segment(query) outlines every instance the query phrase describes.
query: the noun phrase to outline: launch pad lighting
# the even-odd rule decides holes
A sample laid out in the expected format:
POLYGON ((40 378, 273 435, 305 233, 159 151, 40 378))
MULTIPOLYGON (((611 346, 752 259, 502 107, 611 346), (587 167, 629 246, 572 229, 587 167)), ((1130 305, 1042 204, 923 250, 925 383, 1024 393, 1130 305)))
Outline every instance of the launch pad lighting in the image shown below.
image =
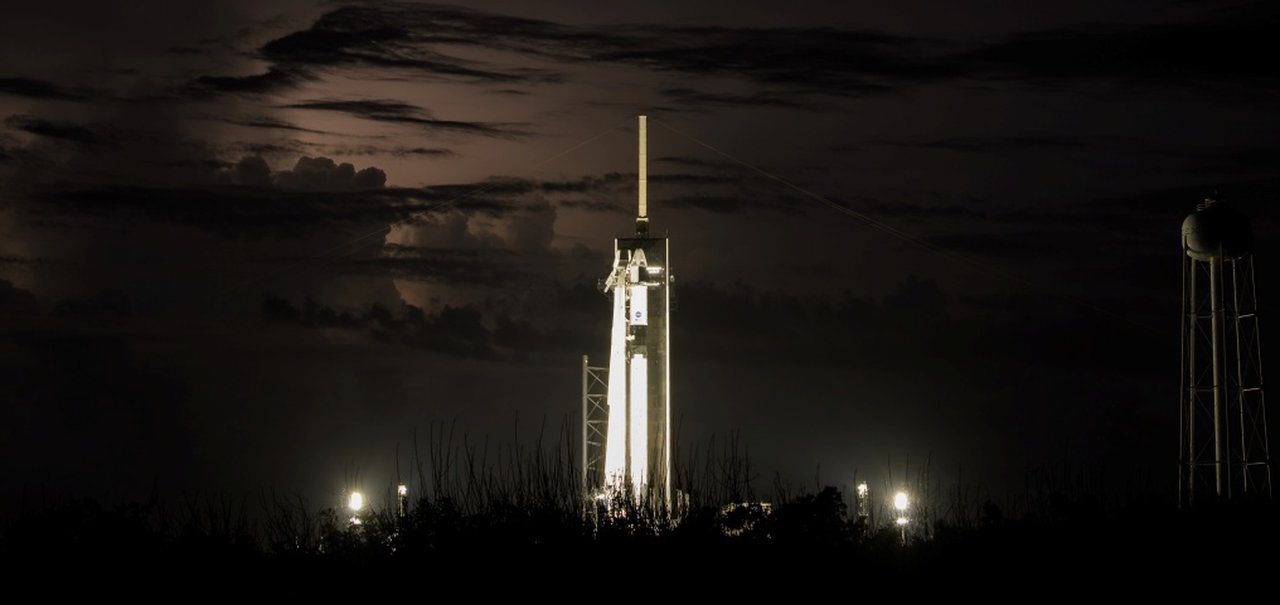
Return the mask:
POLYGON ((866 482, 860 482, 856 488, 858 497, 863 498, 867 496, 868 492, 868 486, 866 482))
POLYGON ((408 489, 406 485, 400 484, 397 488, 397 494, 402 497, 408 495, 408 489))
POLYGON ((896 525, 900 528, 901 543, 904 547, 907 543, 907 526, 910 521, 907 515, 907 509, 909 508, 910 502, 908 495, 905 491, 898 491, 893 498, 893 506, 897 513, 895 521, 896 525))

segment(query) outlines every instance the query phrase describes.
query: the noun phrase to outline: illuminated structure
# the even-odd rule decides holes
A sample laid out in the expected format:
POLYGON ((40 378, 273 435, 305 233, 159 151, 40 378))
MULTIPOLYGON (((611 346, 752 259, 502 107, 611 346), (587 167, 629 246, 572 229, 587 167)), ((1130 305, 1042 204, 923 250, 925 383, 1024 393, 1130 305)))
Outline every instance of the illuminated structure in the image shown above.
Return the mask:
POLYGON ((1182 383, 1180 409, 1179 497, 1181 505, 1245 497, 1271 497, 1269 444, 1261 368, 1261 358, 1251 226, 1246 216, 1223 204, 1207 199, 1182 223, 1183 269, 1182 383))
POLYGON ((352 516, 347 520, 351 526, 357 526, 362 525, 361 514, 365 506, 365 499, 363 494, 359 491, 354 491, 350 493, 347 506, 352 516))
POLYGON ((590 367, 587 358, 583 357, 583 487, 588 492, 626 493, 654 506, 671 507, 671 479, 669 302, 671 281, 667 238, 649 237, 647 205, 647 180, 646 117, 639 116, 638 208, 635 237, 616 239, 612 270, 602 282, 602 289, 612 300, 613 311, 608 369, 590 367))
POLYGON ((871 510, 870 491, 867 483, 864 480, 856 485, 856 503, 857 523, 865 530, 869 527, 871 510))
POLYGON ((900 529, 901 543, 905 545, 907 542, 907 526, 910 522, 908 515, 908 511, 910 503, 908 494, 904 491, 900 491, 895 494, 892 502, 896 516, 895 523, 900 529))

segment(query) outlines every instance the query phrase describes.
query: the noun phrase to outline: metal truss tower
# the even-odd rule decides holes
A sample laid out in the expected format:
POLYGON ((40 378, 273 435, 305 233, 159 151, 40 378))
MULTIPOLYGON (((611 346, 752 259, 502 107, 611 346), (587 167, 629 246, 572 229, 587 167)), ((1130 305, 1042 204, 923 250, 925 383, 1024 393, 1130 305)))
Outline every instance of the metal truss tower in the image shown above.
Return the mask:
POLYGON ((581 439, 580 484, 585 494, 600 494, 604 486, 603 465, 608 422, 608 405, 607 401, 608 371, 606 367, 595 367, 590 365, 588 355, 583 355, 582 360, 582 414, 581 439))

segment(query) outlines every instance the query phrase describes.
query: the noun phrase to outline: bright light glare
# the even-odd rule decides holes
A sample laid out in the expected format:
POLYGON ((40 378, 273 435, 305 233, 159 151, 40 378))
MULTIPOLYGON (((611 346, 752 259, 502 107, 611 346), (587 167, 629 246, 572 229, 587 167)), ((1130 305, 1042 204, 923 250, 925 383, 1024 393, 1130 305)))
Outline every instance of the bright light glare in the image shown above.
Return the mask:
POLYGON ((608 391, 607 390, 608 413, 604 475, 605 486, 612 489, 619 489, 626 472, 627 405, 626 372, 626 297, 624 288, 616 286, 613 289, 614 301, 613 322, 611 330, 611 340, 608 391))
POLYGON ((402 497, 408 495, 408 489, 406 485, 400 484, 397 488, 398 495, 402 497))
POLYGON ((857 494, 859 498, 863 498, 867 496, 868 490, 868 486, 866 482, 862 482, 857 485, 857 494))
POLYGON ((630 451, 632 488, 637 495, 641 494, 648 479, 646 475, 648 468, 648 373, 647 361, 644 355, 636 353, 632 357, 630 379, 631 390, 629 403, 631 412, 630 421, 631 453, 630 451))
POLYGON ((895 509, 899 511, 904 511, 908 508, 909 502, 908 496, 905 492, 899 491, 894 497, 893 504, 895 509))
POLYGON ((365 503, 363 494, 357 491, 351 493, 348 504, 349 509, 354 512, 358 512, 363 509, 365 503))
POLYGON ((899 526, 904 525, 908 524, 909 520, 905 517, 897 517, 896 522, 899 526))

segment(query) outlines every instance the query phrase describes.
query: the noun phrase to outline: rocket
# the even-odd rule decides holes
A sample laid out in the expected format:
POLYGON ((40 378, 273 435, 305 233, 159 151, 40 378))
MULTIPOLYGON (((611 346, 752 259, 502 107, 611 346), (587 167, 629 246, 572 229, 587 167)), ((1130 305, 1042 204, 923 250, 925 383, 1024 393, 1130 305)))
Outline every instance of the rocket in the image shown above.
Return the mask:
POLYGON ((607 392, 608 412, 604 468, 604 485, 610 490, 629 493, 638 499, 651 498, 656 502, 668 502, 670 490, 669 373, 668 276, 663 265, 667 257, 667 239, 648 237, 646 143, 646 117, 639 116, 638 212, 635 238, 616 239, 613 266, 604 283, 604 291, 613 298, 613 320, 610 337, 609 379, 607 392))

